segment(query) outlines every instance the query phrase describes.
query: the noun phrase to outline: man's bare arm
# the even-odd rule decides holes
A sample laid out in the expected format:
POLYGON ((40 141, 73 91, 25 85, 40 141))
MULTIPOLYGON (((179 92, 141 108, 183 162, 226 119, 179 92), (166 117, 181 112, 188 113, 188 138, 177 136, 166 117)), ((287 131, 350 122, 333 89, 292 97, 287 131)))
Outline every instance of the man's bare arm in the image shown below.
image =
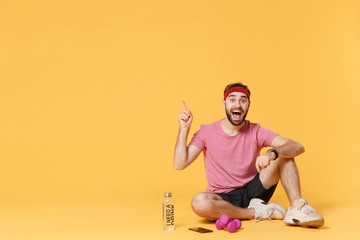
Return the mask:
POLYGON ((173 165, 174 163, 174 168, 180 170, 184 169, 194 161, 199 155, 201 151, 199 148, 193 145, 189 145, 189 146, 186 145, 187 141, 188 134, 190 129, 193 118, 191 111, 187 110, 185 102, 183 102, 183 106, 184 110, 183 112, 178 118, 180 126, 177 142, 175 147, 174 158, 173 165))
MULTIPOLYGON (((278 158, 293 158, 301 154, 305 151, 303 145, 293 140, 285 138, 280 136, 276 136, 272 142, 271 145, 276 151, 278 154, 278 158)), ((271 152, 268 152, 258 157, 256 161, 256 167, 259 173, 262 169, 263 169, 270 165, 270 161, 275 159, 275 153, 271 152)))
MULTIPOLYGON (((275 137, 271 144, 271 147, 276 148, 274 149, 278 152, 279 158, 293 158, 305 152, 305 148, 302 144, 290 139, 285 138, 280 136, 276 136, 278 137, 275 137)), ((270 153, 273 154, 275 153, 270 153)))

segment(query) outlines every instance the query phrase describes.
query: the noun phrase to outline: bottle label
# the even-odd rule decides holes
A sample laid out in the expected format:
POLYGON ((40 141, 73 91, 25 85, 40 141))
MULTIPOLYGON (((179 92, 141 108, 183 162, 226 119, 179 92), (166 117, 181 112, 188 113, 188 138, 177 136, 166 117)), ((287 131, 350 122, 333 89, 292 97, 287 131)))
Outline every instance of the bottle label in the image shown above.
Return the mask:
POLYGON ((167 204, 166 207, 166 225, 169 226, 173 226, 174 224, 174 205, 172 204, 167 204))

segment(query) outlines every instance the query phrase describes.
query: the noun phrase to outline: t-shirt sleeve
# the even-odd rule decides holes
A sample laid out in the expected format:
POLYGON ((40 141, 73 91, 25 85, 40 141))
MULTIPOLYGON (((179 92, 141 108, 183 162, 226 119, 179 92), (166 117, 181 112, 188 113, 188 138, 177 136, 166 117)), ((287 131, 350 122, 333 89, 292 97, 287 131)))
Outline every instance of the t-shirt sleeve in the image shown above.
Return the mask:
POLYGON ((190 144, 195 146, 202 150, 203 149, 205 145, 204 128, 201 126, 199 130, 195 133, 192 139, 189 144, 190 146, 190 144))
POLYGON ((257 134, 258 145, 263 148, 263 147, 267 147, 271 146, 271 144, 275 137, 279 135, 278 134, 268 129, 264 128, 262 128, 261 125, 258 129, 257 134))

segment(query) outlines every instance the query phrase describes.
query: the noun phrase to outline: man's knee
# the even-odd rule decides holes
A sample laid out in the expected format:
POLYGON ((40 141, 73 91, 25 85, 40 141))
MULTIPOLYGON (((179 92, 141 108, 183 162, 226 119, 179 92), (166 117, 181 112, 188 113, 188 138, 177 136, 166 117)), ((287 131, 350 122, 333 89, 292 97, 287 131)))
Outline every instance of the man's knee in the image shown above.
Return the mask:
POLYGON ((192 200, 192 207, 195 212, 196 213, 200 216, 206 216, 206 213, 210 212, 213 206, 212 200, 207 193, 199 193, 195 195, 192 200))
POLYGON ((267 189, 278 183, 278 182, 281 178, 281 170, 285 164, 293 164, 294 162, 294 158, 280 158, 273 161, 272 161, 268 167, 262 171, 260 173, 260 180, 262 183, 265 189, 267 189))

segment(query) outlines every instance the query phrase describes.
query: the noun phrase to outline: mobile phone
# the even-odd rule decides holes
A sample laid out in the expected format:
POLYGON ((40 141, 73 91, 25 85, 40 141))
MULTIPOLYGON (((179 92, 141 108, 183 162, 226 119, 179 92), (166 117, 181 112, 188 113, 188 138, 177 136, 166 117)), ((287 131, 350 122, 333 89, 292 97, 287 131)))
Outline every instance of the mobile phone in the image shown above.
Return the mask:
POLYGON ((212 230, 200 227, 195 227, 193 228, 189 228, 189 230, 195 231, 201 233, 205 233, 214 232, 212 230))

